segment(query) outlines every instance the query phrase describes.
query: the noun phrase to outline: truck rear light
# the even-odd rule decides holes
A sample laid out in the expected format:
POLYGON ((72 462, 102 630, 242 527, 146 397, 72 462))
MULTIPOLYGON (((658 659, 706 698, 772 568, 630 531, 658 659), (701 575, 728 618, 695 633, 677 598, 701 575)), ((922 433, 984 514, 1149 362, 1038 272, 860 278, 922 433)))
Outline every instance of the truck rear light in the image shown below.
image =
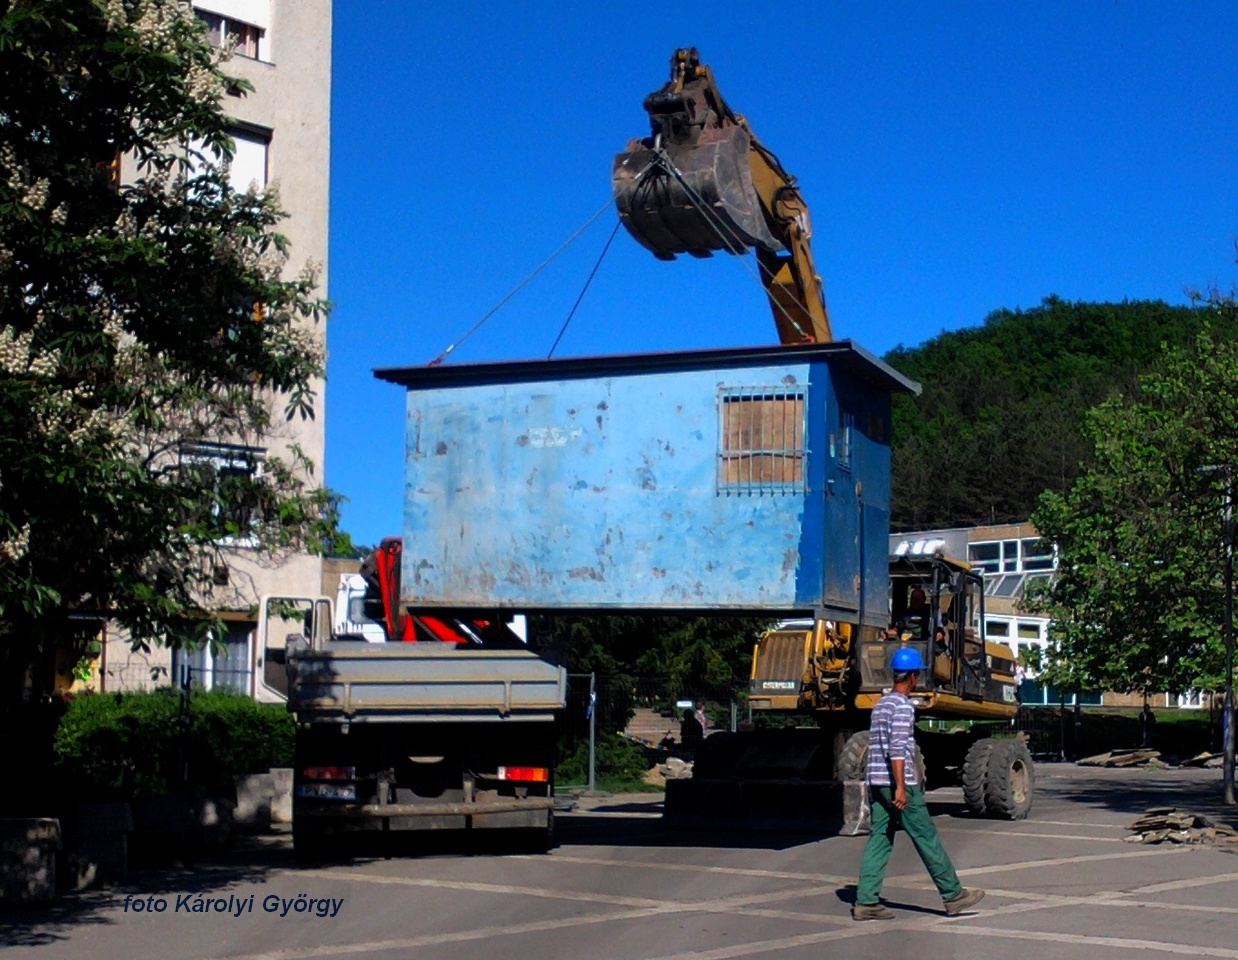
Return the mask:
POLYGON ((500 766, 498 770, 498 779, 505 781, 530 782, 549 782, 549 768, 530 767, 500 766))
POLYGON ((302 772, 303 778, 307 780, 325 781, 336 780, 356 780, 356 768, 351 766, 319 766, 305 768, 302 772))

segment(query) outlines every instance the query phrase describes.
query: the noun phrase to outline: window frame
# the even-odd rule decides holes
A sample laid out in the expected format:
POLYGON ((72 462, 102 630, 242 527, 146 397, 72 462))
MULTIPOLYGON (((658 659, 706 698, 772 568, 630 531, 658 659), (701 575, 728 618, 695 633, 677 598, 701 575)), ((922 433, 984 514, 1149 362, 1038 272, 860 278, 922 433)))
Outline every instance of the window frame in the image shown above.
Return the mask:
POLYGON ((1024 545, 1042 542, 1039 538, 1004 537, 999 539, 971 541, 967 542, 967 555, 969 563, 988 577, 999 577, 1003 575, 1035 573, 1050 574, 1056 569, 1058 560, 1056 546, 1043 553, 1030 553, 1025 551, 1024 545), (979 559, 975 555, 977 548, 991 548, 996 548, 996 557, 979 559), (1013 545, 1013 558, 1007 551, 1013 545), (1048 565, 1043 565, 1047 559, 1048 565))
POLYGON ((227 45, 231 37, 235 34, 242 37, 234 50, 234 55, 258 62, 270 62, 266 27, 211 10, 194 7, 194 13, 205 26, 205 33, 208 43, 215 49, 221 49, 227 45), (247 38, 252 38, 253 53, 245 52, 245 43, 247 38))
MULTIPOLYGON (((182 464, 209 464, 214 470, 217 494, 221 473, 226 470, 243 471, 249 476, 256 480, 263 476, 263 468, 267 452, 266 448, 224 443, 197 442, 183 445, 179 451, 182 464)), ((248 524, 255 532, 247 536, 226 535, 214 541, 221 547, 254 549, 259 545, 256 529, 262 518, 252 515, 248 524)), ((212 506, 213 515, 218 517, 223 510, 218 502, 212 506)))
POLYGON ((802 494, 808 491, 808 463, 810 452, 807 432, 808 394, 807 385, 720 386, 717 397, 718 433, 716 485, 720 496, 746 496, 802 494), (778 422, 763 413, 757 416, 757 404, 790 402, 791 414, 784 412, 778 422), (766 458, 770 461, 770 475, 779 474, 779 479, 762 479, 755 476, 753 466, 766 458), (749 412, 744 422, 744 406, 749 412), (742 445, 746 433, 747 445, 742 445), (747 476, 743 476, 745 463, 747 476))

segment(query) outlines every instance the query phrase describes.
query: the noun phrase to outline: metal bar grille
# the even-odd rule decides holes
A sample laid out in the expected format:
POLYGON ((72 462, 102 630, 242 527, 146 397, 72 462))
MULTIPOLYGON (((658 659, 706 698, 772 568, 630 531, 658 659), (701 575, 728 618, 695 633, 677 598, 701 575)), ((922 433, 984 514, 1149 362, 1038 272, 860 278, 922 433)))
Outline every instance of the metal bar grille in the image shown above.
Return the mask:
POLYGON ((801 493, 806 491, 805 392, 803 387, 789 388, 780 386, 724 388, 720 389, 720 424, 718 490, 723 495, 752 495, 801 493))

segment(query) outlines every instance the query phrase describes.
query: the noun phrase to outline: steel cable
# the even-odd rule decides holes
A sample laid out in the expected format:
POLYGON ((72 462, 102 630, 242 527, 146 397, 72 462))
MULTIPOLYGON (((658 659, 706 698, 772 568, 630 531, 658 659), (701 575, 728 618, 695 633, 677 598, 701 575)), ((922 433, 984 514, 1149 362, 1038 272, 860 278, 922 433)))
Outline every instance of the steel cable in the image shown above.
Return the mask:
MULTIPOLYGON (((687 181, 670 160, 669 156, 661 148, 657 148, 655 155, 661 166, 677 180, 684 189, 689 199, 702 215, 708 225, 722 242, 724 248, 732 250, 737 246, 747 251, 748 244, 714 211, 708 205, 700 195, 687 181), (732 235, 729 238, 722 232, 723 228, 732 235)), ((774 298, 757 273, 752 270, 742 253, 740 258, 749 274, 760 284, 773 305, 806 340, 811 340, 811 336, 789 313, 785 307, 774 298)), ((773 280, 773 273, 757 258, 757 266, 773 280)), ((803 311, 809 313, 807 306, 797 299, 792 298, 803 311)))
POLYGON ((555 350, 559 344, 592 282, 597 273, 599 268, 622 224, 622 220, 617 220, 614 228, 602 250, 573 306, 547 355, 547 359, 552 358, 555 350))

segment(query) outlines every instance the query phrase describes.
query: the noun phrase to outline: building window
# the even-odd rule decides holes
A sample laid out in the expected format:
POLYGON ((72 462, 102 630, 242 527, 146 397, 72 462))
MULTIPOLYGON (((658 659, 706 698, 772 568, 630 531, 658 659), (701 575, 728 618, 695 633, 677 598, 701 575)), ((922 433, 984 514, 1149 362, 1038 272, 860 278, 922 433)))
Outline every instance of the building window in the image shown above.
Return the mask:
POLYGON ((224 634, 214 643, 194 650, 172 648, 172 679, 175 685, 183 689, 195 688, 203 690, 224 689, 248 695, 252 688, 252 642, 254 623, 250 621, 230 621, 225 624, 224 634))
POLYGON ((234 42, 236 55, 252 59, 265 59, 265 30, 260 27, 214 13, 199 10, 195 12, 205 26, 206 37, 213 48, 220 48, 234 42))
POLYGON ((1044 630, 1048 621, 1021 621, 1017 622, 1017 636, 1022 640, 1044 641, 1044 630))
POLYGON ((251 547, 257 544, 255 528, 261 519, 253 482, 262 476, 262 465, 266 450, 260 448, 229 444, 204 444, 188 445, 181 450, 182 466, 187 469, 210 471, 215 491, 215 501, 212 511, 219 528, 225 532, 218 541, 222 546, 251 547))
POLYGON ((718 484, 720 493, 732 494, 793 493, 805 491, 805 391, 801 388, 724 388, 720 396, 720 430, 718 484))
POLYGON ((1000 638, 1006 638, 1010 636, 1010 621, 998 620, 986 617, 986 621, 985 632, 987 637, 1000 638))
POLYGON ((855 417, 852 412, 840 409, 839 420, 839 431, 835 441, 833 452, 838 470, 850 472, 852 460, 852 447, 855 417))
POLYGON ((968 557, 973 566, 988 574, 1021 573, 1053 570, 1056 564, 1053 547, 1038 539, 1005 540, 968 543, 968 557))
POLYGON ((230 187, 238 193, 247 193, 251 188, 258 192, 264 191, 269 179, 268 155, 271 138, 270 132, 259 128, 246 127, 231 130, 230 135, 234 143, 234 154, 228 161, 208 150, 201 141, 190 142, 188 150, 189 176, 199 176, 223 166, 230 187))
POLYGON ((235 146, 235 154, 228 163, 228 178, 230 186, 239 193, 246 193, 251 187, 257 192, 264 190, 268 182, 268 158, 270 138, 268 134, 247 130, 235 130, 231 133, 235 146))

